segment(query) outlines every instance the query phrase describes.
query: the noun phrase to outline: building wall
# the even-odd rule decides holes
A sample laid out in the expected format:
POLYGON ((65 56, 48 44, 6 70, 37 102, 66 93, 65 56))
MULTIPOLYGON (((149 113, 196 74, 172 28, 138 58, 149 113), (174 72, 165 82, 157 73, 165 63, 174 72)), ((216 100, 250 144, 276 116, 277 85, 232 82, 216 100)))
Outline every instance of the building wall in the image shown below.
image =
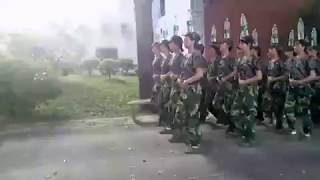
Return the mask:
POLYGON ((214 23, 217 28, 217 32, 218 40, 222 40, 223 36, 223 23, 225 18, 229 17, 231 24, 231 33, 235 43, 238 43, 240 31, 240 14, 245 12, 249 25, 249 30, 251 33, 253 29, 256 28, 259 34, 259 43, 264 50, 270 43, 271 31, 273 24, 277 24, 279 29, 280 39, 281 44, 287 44, 290 29, 296 29, 296 25, 298 18, 298 12, 307 4, 309 0, 267 0, 269 1, 261 0, 206 0, 204 6, 205 12, 205 37, 207 44, 210 40, 211 27, 214 23))

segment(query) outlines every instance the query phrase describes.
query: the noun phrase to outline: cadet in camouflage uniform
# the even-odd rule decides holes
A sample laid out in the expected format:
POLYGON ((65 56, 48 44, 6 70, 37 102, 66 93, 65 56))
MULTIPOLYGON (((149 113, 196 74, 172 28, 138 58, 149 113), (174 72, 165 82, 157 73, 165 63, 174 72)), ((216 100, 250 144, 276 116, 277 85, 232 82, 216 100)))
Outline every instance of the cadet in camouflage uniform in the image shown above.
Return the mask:
POLYGON ((169 75, 170 67, 170 62, 172 57, 169 46, 169 41, 165 40, 163 40, 160 45, 160 49, 163 57, 163 60, 161 66, 161 88, 159 98, 160 107, 159 108, 160 112, 159 119, 159 125, 163 125, 167 127, 169 125, 164 122, 169 118, 169 114, 168 110, 167 105, 169 101, 171 88, 171 84, 169 75))
POLYGON ((253 40, 251 36, 245 36, 240 39, 239 47, 243 52, 243 57, 240 58, 237 64, 237 71, 238 75, 237 79, 239 84, 239 88, 236 94, 235 98, 234 103, 231 108, 231 112, 232 120, 236 127, 240 132, 242 136, 244 145, 250 145, 255 139, 255 121, 257 113, 257 107, 258 81, 262 80, 262 73, 260 67, 258 67, 256 60, 251 55, 250 50, 252 46, 253 40))
POLYGON ((205 98, 204 103, 205 108, 200 112, 201 117, 201 121, 205 121, 206 118, 208 114, 208 111, 216 117, 220 117, 218 112, 213 106, 213 100, 216 93, 218 84, 217 79, 218 75, 217 74, 218 62, 220 58, 220 54, 219 45, 216 43, 211 43, 209 48, 211 55, 210 54, 211 60, 208 62, 210 63, 208 66, 208 70, 206 74, 207 83, 208 83, 206 87, 201 87, 206 89, 205 90, 205 98))
POLYGON ((258 86, 258 90, 257 109, 257 119, 259 122, 263 122, 264 121, 263 112, 262 102, 263 100, 263 94, 265 93, 266 89, 267 81, 268 63, 269 62, 265 59, 261 58, 261 50, 259 46, 256 46, 252 48, 251 51, 253 58, 255 58, 257 62, 261 68, 262 73, 263 77, 261 81, 259 81, 258 86))
POLYGON ((290 82, 289 92, 288 90, 285 106, 285 113, 288 121, 294 126, 291 127, 291 134, 293 135, 297 134, 295 127, 295 123, 297 119, 301 119, 303 124, 302 130, 305 137, 310 137, 312 128, 312 122, 310 117, 310 113, 309 109, 311 92, 312 92, 309 82, 314 79, 316 75, 315 71, 315 67, 310 67, 309 61, 309 57, 307 56, 306 51, 307 44, 305 40, 299 40, 295 43, 294 50, 297 54, 295 58, 289 61, 288 62, 289 84, 290 82))
POLYGON ((184 127, 186 135, 187 140, 186 142, 190 149, 185 153, 191 153, 195 150, 199 148, 200 143, 201 135, 199 131, 200 121, 199 107, 201 99, 201 87, 200 82, 204 75, 206 71, 207 65, 206 61, 202 55, 198 55, 195 50, 199 46, 200 37, 196 32, 192 32, 185 35, 184 44, 188 50, 189 54, 185 63, 184 64, 182 77, 180 80, 180 84, 182 88, 181 94, 180 96, 181 98, 176 111, 176 118, 184 123, 184 127))
POLYGON ((161 70, 161 66, 163 58, 162 59, 160 48, 160 44, 156 42, 152 46, 152 51, 154 55, 154 59, 152 64, 153 76, 152 76, 154 84, 152 90, 151 102, 155 103, 155 104, 159 105, 159 94, 161 85, 160 80, 161 70))
POLYGON ((180 95, 181 89, 179 84, 177 81, 180 76, 181 78, 183 64, 185 60, 185 56, 182 54, 183 50, 182 45, 183 47, 183 41, 181 37, 179 36, 173 36, 170 41, 169 45, 170 49, 173 53, 173 56, 170 62, 170 70, 169 75, 171 85, 170 83, 171 90, 170 88, 169 100, 167 104, 166 105, 166 109, 167 107, 169 113, 169 117, 166 119, 166 123, 165 123, 167 127, 166 130, 161 132, 161 134, 172 134, 174 129, 178 129, 178 132, 174 134, 173 138, 172 138, 168 141, 173 142, 180 142, 181 140, 181 123, 180 123, 174 118, 179 99, 180 99, 180 95))
MULTIPOLYGON (((268 80, 266 90, 264 94, 263 103, 263 108, 266 119, 273 124, 273 115, 276 119, 276 129, 283 129, 283 124, 284 108, 286 96, 287 88, 287 81, 288 79, 286 67, 286 58, 283 51, 281 47, 275 45, 269 48, 270 60, 268 66, 268 72, 267 76, 268 80)), ((289 121, 287 125, 292 126, 289 121)))
POLYGON ((320 60, 318 48, 314 46, 308 49, 308 53, 310 57, 310 65, 311 67, 315 67, 316 76, 314 80, 313 82, 312 80, 313 95, 312 95, 310 104, 311 118, 314 124, 319 124, 320 122, 320 80, 320 60))
POLYGON ((231 122, 230 117, 231 119, 230 111, 234 100, 236 88, 235 87, 235 77, 234 79, 236 72, 236 63, 235 58, 230 55, 230 53, 232 50, 233 46, 233 42, 230 40, 224 40, 221 44, 220 46, 221 58, 216 62, 217 66, 217 74, 218 90, 214 98, 213 103, 214 109, 218 111, 220 115, 218 115, 218 121, 222 121, 224 124, 228 124, 230 126, 229 127, 226 132, 233 132, 235 127, 233 123, 231 122))

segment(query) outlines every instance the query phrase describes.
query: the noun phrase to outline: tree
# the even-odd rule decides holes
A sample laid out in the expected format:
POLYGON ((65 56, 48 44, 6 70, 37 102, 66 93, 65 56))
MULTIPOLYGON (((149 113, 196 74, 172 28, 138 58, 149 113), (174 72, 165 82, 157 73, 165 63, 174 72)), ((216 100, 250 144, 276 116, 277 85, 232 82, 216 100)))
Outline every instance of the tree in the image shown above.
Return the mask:
POLYGON ((88 71, 88 73, 91 77, 92 74, 92 71, 96 69, 97 69, 98 65, 99 65, 99 61, 96 59, 89 59, 91 60, 86 60, 81 64, 83 65, 81 65, 84 70, 88 71))
POLYGON ((125 74, 127 74, 129 70, 134 69, 134 64, 132 59, 121 59, 119 62, 119 66, 122 70, 123 72, 124 70, 125 74))
POLYGON ((106 77, 108 76, 109 81, 111 78, 111 76, 113 73, 114 75, 116 71, 119 66, 119 63, 116 61, 112 59, 106 59, 104 60, 100 63, 99 68, 100 73, 106 77))

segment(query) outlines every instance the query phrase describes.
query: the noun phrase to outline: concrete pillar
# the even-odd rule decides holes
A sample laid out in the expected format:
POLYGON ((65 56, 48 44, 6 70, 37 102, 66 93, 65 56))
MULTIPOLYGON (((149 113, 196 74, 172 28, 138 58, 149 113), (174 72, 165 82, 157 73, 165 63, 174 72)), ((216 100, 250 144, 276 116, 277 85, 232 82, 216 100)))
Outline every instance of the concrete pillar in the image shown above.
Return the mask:
POLYGON ((153 55, 151 51, 151 46, 153 42, 153 38, 152 17, 152 0, 134 0, 135 8, 136 25, 137 43, 137 50, 138 66, 139 72, 138 70, 139 80, 139 92, 140 98, 148 98, 151 96, 151 92, 153 83, 152 76, 152 65, 153 55))

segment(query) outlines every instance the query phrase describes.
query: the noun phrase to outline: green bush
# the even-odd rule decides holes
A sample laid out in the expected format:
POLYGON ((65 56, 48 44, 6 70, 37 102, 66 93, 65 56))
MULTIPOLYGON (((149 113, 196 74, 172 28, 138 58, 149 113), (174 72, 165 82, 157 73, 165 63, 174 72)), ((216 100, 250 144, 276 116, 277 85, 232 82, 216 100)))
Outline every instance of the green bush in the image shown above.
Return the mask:
POLYGON ((57 79, 50 69, 40 64, 36 65, 29 64, 21 61, 9 60, 11 61, 0 61, 0 114, 10 116, 21 116, 30 115, 37 105, 47 101, 47 100, 56 98, 61 94, 61 90, 57 79))
POLYGON ((101 62, 99 66, 99 69, 100 73, 106 77, 109 77, 107 78, 111 79, 111 75, 114 74, 115 74, 119 67, 119 62, 115 60, 111 59, 106 59, 102 61, 101 62))

